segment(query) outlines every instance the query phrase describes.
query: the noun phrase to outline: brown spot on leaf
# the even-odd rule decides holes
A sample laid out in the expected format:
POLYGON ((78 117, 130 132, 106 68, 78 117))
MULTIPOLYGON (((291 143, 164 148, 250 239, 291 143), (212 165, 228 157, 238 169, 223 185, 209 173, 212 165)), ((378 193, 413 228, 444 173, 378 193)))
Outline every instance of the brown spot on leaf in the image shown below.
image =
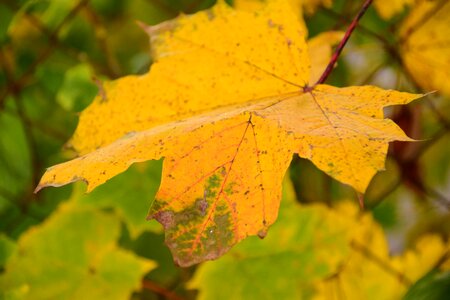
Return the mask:
POLYGON ((171 211, 161 211, 157 213, 150 217, 150 219, 154 218, 155 219, 163 226, 165 230, 170 229, 174 224, 174 213, 171 211))

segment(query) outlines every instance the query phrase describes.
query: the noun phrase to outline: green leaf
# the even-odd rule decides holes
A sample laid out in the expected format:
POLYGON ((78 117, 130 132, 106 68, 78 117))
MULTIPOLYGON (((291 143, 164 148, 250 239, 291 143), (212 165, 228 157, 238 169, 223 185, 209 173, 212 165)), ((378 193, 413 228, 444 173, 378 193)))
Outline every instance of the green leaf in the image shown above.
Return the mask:
POLYGON ((356 203, 344 202, 332 209, 323 205, 315 205, 301 206, 295 203, 292 193, 289 189, 282 202, 279 218, 264 241, 248 238, 218 261, 202 264, 194 275, 189 287, 199 289, 199 299, 312 299, 316 300, 341 299, 399 299, 406 293, 409 286, 433 268, 446 252, 448 248, 440 237, 433 235, 425 235, 416 243, 415 247, 398 256, 391 257, 383 230, 370 214, 359 212, 356 203))
POLYGON ((447 299, 450 294, 450 271, 442 272, 432 271, 417 282, 410 288, 408 292, 403 299, 406 300, 443 300, 447 299))
POLYGON ((86 64, 80 64, 67 70, 65 74, 63 83, 57 94, 57 101, 62 107, 69 111, 81 111, 90 103, 85 99, 89 99, 95 96, 98 90, 92 80, 93 74, 91 67, 86 64))
POLYGON ((0 3, 0 45, 4 44, 7 40, 7 32, 9 25, 13 18, 13 15, 10 9, 4 4, 0 3))
POLYGON ((85 187, 81 185, 77 185, 71 199, 77 202, 77 205, 94 207, 109 208, 113 208, 126 225, 132 238, 135 238, 144 231, 161 232, 162 226, 154 220, 150 221, 146 220, 147 214, 158 188, 161 175, 161 161, 153 161, 147 163, 137 164, 132 166, 124 173, 112 179, 89 194, 84 193, 85 187))
POLYGON ((48 6, 42 16, 42 20, 48 27, 53 29, 57 27, 64 19, 67 14, 77 5, 77 1, 73 0, 53 0, 48 2, 48 6))
POLYGON ((13 253, 15 249, 15 243, 5 235, 4 234, 0 234, 0 268, 4 268, 3 267, 8 259, 13 253))
POLYGON ((16 108, 14 103, 11 98, 6 104, 6 109, 14 112, 15 113, 8 114, 4 113, 0 115, 0 166, 0 189, 8 191, 7 193, 16 196, 26 189, 31 180, 31 171, 30 150, 29 150, 25 134, 23 129, 23 125, 20 120, 15 114, 16 108))
POLYGON ((117 247, 116 242, 120 233, 120 223, 116 216, 85 207, 81 209, 69 203, 60 207, 57 212, 45 222, 22 235, 18 242, 17 251, 8 261, 5 267, 5 272, 0 279, 0 288, 5 298, 22 299, 122 299, 128 298, 132 291, 139 289, 141 277, 156 266, 154 262, 138 257, 134 254, 117 247))

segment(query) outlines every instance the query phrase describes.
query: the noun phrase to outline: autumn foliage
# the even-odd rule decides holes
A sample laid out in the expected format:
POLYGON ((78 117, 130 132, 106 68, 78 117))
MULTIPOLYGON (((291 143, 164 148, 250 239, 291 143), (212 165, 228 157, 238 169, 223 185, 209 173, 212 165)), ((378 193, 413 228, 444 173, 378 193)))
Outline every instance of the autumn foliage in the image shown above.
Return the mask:
MULTIPOLYGON (((123 238, 119 224, 125 224, 130 245, 149 233, 162 235, 153 220, 162 224, 167 245, 177 266, 186 267, 201 263, 185 287, 198 290, 200 298, 209 299, 395 299, 420 295, 419 280, 438 284, 433 274, 449 278, 448 218, 449 198, 427 186, 417 159, 427 136, 418 135, 410 107, 406 105, 419 98, 418 108, 428 101, 439 122, 448 129, 447 116, 436 108, 436 101, 448 108, 450 57, 450 23, 450 5, 445 1, 375 1, 371 13, 377 24, 398 25, 391 37, 348 20, 341 31, 325 25, 319 32, 308 22, 320 22, 321 14, 339 18, 338 7, 355 12, 346 1, 328 1, 234 0, 233 6, 221 1, 207 9, 153 25, 139 25, 150 37, 151 66, 146 74, 124 76, 114 80, 96 80, 97 96, 80 114, 76 130, 66 146, 76 153, 75 159, 49 167, 36 187, 35 193, 48 186, 58 187, 78 181, 86 183, 88 195, 82 195, 83 186, 76 185, 67 203, 63 203, 40 225, 23 233, 16 243, 5 237, 5 271, 0 280, 8 297, 21 299, 35 293, 40 298, 112 297, 121 300, 138 288, 142 277, 162 263, 153 257, 151 244, 143 250, 124 249, 116 241, 123 238), (423 197, 435 198, 436 210, 444 225, 438 230, 424 229, 404 252, 393 256, 383 228, 369 212, 391 192, 372 202, 373 192, 383 186, 373 177, 386 167, 389 142, 401 141, 390 155, 399 168, 397 175, 388 169, 386 176, 400 179, 408 189, 423 197), (356 62, 357 49, 368 37, 376 40, 403 73, 392 86, 402 91, 377 87, 373 77, 386 63, 362 76, 356 62), (317 181, 332 182, 340 191, 329 193, 323 202, 316 192, 315 204, 301 204, 307 176, 321 176, 317 181), (350 71, 333 70, 333 51, 338 43, 352 34, 353 26, 367 35, 352 43, 343 57, 349 62, 350 71), (56 283, 41 281, 50 272, 59 272, 57 265, 67 257, 67 251, 71 253, 63 264, 66 278, 80 278, 78 287, 43 291, 41 287, 56 283), (120 285, 109 288, 108 272, 119 273, 125 264, 128 273, 121 274, 120 285), (352 69, 358 77, 369 76, 366 82, 352 80, 352 69), (151 200, 146 222, 144 218, 145 199, 151 200), (137 206, 128 201, 129 191, 136 194, 137 206), (71 250, 59 247, 61 237, 66 236, 61 245, 77 245, 71 250), (100 289, 91 283, 98 280, 106 286, 100 289), (76 272, 77 268, 88 271, 85 277, 76 272), (161 172, 157 163, 137 164, 162 160, 161 172), (36 271, 31 272, 31 264, 38 260, 36 271), (80 229, 67 235, 80 222, 80 229), (224 281, 234 288, 224 290, 224 281), (329 76, 334 85, 323 82, 329 76), (54 266, 46 269, 46 259, 54 266)), ((143 286, 168 298, 179 296, 144 279, 143 286)), ((360 18, 372 1, 365 1, 365 9, 358 12, 360 18)), ((6 92, 16 95, 13 87, 6 92)), ((438 296, 446 293, 436 288, 438 296)))

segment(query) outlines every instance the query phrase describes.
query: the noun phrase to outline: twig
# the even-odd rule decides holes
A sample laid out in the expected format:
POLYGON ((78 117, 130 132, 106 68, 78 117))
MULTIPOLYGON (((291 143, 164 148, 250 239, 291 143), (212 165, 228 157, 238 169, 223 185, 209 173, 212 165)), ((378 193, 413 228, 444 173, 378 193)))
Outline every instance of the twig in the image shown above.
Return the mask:
MULTIPOLYGON (((373 37, 385 45, 390 45, 390 42, 383 36, 366 27, 359 24, 357 28, 356 29, 362 33, 373 37)), ((350 19, 343 15, 329 8, 323 7, 322 10, 324 13, 333 18, 337 18, 342 20, 348 23, 350 19)))
MULTIPOLYGON (((56 46, 63 50, 70 56, 75 60, 83 63, 87 61, 98 73, 102 73, 106 75, 111 78, 115 78, 115 74, 111 73, 107 66, 102 65, 92 58, 74 47, 70 45, 64 44, 66 43, 57 37, 52 39, 56 46)), ((52 34, 51 30, 44 25, 41 20, 35 16, 24 11, 23 16, 31 23, 49 40, 52 40, 51 36, 52 34)), ((10 9, 14 11, 19 10, 21 6, 16 6, 14 3, 6 2, 10 9)))
POLYGON ((405 40, 419 28, 432 19, 435 15, 438 12, 442 9, 447 2, 447 0, 440 0, 431 10, 425 13, 422 17, 422 18, 416 20, 415 24, 411 26, 404 36, 401 37, 401 41, 399 42, 403 42, 405 40))
POLYGON ((175 293, 149 280, 145 279, 143 280, 142 281, 142 286, 143 288, 153 292, 162 296, 166 299, 173 300, 185 300, 179 296, 175 293))
POLYGON ((20 77, 19 79, 13 82, 7 88, 0 97, 0 111, 3 107, 4 101, 9 94, 15 90, 20 89, 28 83, 29 78, 34 72, 39 65, 47 59, 54 50, 58 34, 64 25, 65 25, 76 16, 78 12, 89 0, 81 0, 66 16, 50 35, 48 37, 50 42, 46 49, 40 53, 38 57, 28 68, 20 77))
POLYGON ((366 206, 368 210, 372 210, 380 204, 402 184, 402 180, 399 177, 396 181, 391 184, 374 198, 370 200, 366 206))
POLYGON ((436 106, 434 102, 429 99, 429 95, 426 99, 426 102, 432 112, 436 117, 441 124, 448 130, 450 129, 450 120, 447 120, 447 119, 436 106))
POLYGON ((419 147, 415 148, 413 153, 411 154, 409 158, 404 161, 404 163, 410 163, 415 160, 416 160, 426 152, 429 148, 435 144, 449 132, 449 131, 444 127, 440 129, 430 138, 421 143, 419 147))
POLYGON ((31 173, 31 184, 29 187, 28 191, 23 199, 22 204, 23 206, 27 206, 30 201, 35 200, 37 196, 33 192, 34 188, 39 182, 39 173, 42 167, 38 155, 38 149, 34 135, 31 129, 26 121, 27 117, 25 110, 17 94, 13 96, 16 98, 17 110, 18 116, 23 128, 23 131, 27 142, 30 155, 31 173))
POLYGON ((354 250, 358 251, 369 259, 377 265, 386 272, 398 278, 399 282, 405 286, 408 287, 412 285, 412 281, 404 274, 397 270, 388 263, 386 263, 383 259, 378 256, 365 246, 354 240, 351 242, 351 246, 354 250))
POLYGON ((359 21, 365 13, 373 1, 374 0, 366 0, 358 13, 355 17, 350 25, 347 30, 343 38, 339 44, 334 52, 330 61, 322 75, 315 85, 324 83, 327 79, 331 73, 342 51, 350 37, 357 25, 359 21))
POLYGON ((120 69, 119 63, 118 63, 109 46, 107 39, 106 30, 99 17, 89 4, 86 4, 85 9, 86 14, 87 18, 90 22, 93 27, 96 36, 96 40, 99 46, 102 51, 105 58, 106 63, 105 65, 107 69, 108 76, 112 78, 116 78, 122 73, 120 69))
MULTIPOLYGON (((8 84, 8 85, 13 87, 12 91, 16 104, 16 109, 19 121, 21 122, 22 127, 26 141, 27 142, 30 155, 31 171, 31 183, 30 192, 33 188, 39 182, 38 173, 41 168, 39 160, 37 147, 35 139, 31 127, 29 127, 26 121, 26 113, 24 108, 22 104, 19 99, 19 90, 15 88, 15 84, 12 78, 12 71, 10 67, 6 62, 6 58, 5 60, 2 49, 0 49, 0 60, 5 62, 3 66, 8 84)), ((36 196, 32 193, 28 193, 23 199, 21 205, 25 207, 29 200, 33 200, 36 196)))
POLYGON ((155 5, 153 6, 157 6, 157 8, 163 11, 168 14, 169 18, 173 18, 177 16, 179 13, 178 11, 174 9, 163 1, 159 0, 147 0, 148 3, 155 5))
POLYGON ((423 182, 419 182, 411 181, 408 183, 412 184, 415 189, 417 189, 416 193, 423 195, 424 197, 428 197, 438 203, 448 211, 450 210, 450 200, 446 198, 446 197, 436 190, 427 185, 423 182))

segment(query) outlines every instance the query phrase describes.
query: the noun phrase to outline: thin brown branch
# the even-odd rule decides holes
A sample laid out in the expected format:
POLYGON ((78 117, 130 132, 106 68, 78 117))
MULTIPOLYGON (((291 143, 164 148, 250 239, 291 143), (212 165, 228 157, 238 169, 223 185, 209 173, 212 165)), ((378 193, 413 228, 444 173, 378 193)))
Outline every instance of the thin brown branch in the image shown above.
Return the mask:
POLYGON ((374 198, 367 201, 366 208, 370 210, 372 210, 380 204, 391 194, 400 186, 402 182, 401 178, 398 178, 396 181, 391 184, 381 192, 375 197, 374 198))
POLYGON ((417 159, 426 152, 429 148, 435 144, 443 137, 450 132, 446 127, 439 129, 430 139, 426 140, 420 144, 420 146, 415 149, 414 154, 413 152, 405 162, 406 163, 408 163, 417 159))
MULTIPOLYGON (((22 205, 26 206, 27 202, 35 198, 36 197, 34 193, 32 193, 33 187, 37 185, 39 180, 38 176, 40 175, 38 173, 41 168, 40 161, 38 155, 36 142, 31 127, 29 127, 26 121, 26 113, 24 108, 22 104, 19 100, 19 96, 20 90, 13 88, 12 91, 13 95, 16 100, 16 111, 19 119, 21 123, 22 127, 28 147, 30 155, 31 167, 31 183, 29 191, 25 197, 23 197, 22 205)), ((4 61, 3 66, 8 84, 10 86, 15 87, 12 77, 12 72, 11 67, 6 62, 5 57, 3 53, 3 49, 0 49, 0 61, 4 61)))
POLYGON ((188 13, 193 13, 199 10, 200 6, 201 5, 206 1, 196 0, 198 1, 193 1, 190 5, 186 7, 185 11, 188 13))
POLYGON ((447 119, 436 106, 434 102, 429 99, 431 98, 427 97, 426 98, 426 102, 430 109, 436 117, 441 124, 448 130, 450 130, 450 120, 447 119))
POLYGON ((331 73, 342 51, 353 32, 358 24, 359 21, 365 13, 373 1, 374 0, 366 0, 361 8, 349 26, 343 38, 335 50, 332 56, 328 65, 319 79, 315 85, 324 83, 327 79, 331 73))
POLYGON ((412 281, 404 274, 397 270, 388 263, 387 263, 382 259, 365 246, 354 240, 351 242, 351 246, 354 250, 358 251, 366 257, 377 265, 387 273, 392 275, 398 279, 400 283, 407 287, 411 286, 412 285, 412 281))
POLYGON ((436 190, 429 186, 423 182, 409 182, 417 189, 418 193, 422 194, 422 196, 430 198, 441 205, 443 207, 448 211, 450 210, 450 200, 446 198, 446 197, 436 190))
POLYGON ((57 37, 60 31, 68 22, 74 18, 81 9, 90 0, 81 0, 65 17, 49 36, 49 45, 42 51, 38 57, 18 79, 9 84, 7 88, 0 97, 0 110, 3 108, 5 99, 9 94, 15 90, 19 90, 23 87, 27 85, 30 79, 38 66, 43 62, 48 59, 51 54, 57 48, 55 47, 56 43, 57 37))
POLYGON ((170 18, 172 18, 176 17, 179 13, 179 12, 168 5, 163 1, 159 0, 147 0, 149 3, 157 7, 161 10, 168 14, 170 18))
POLYGON ((101 21, 99 16, 96 13, 91 7, 91 6, 87 4, 84 11, 85 11, 87 18, 90 22, 94 29, 95 34, 97 42, 106 60, 106 64, 107 70, 109 77, 113 78, 117 78, 121 72, 120 67, 108 44, 106 30, 101 21))
MULTIPOLYGON (((87 61, 94 69, 98 70, 98 73, 103 73, 112 78, 113 78, 112 74, 108 74, 108 69, 101 65, 96 61, 89 56, 85 55, 85 53, 80 51, 72 46, 67 45, 56 36, 53 40, 56 46, 63 50, 65 54, 72 57, 76 61, 85 62, 87 61)), ((27 13, 25 10, 22 15, 25 18, 49 40, 51 40, 52 32, 41 20, 34 15, 27 13)), ((16 3, 6 2, 6 4, 11 10, 15 11, 21 8, 16 3)))
POLYGON ((447 250, 437 262, 434 266, 433 269, 437 269, 439 268, 444 264, 450 259, 450 250, 447 249, 447 250))
POLYGON ((145 280, 142 280, 142 286, 143 288, 162 296, 166 299, 173 300, 183 300, 185 299, 179 296, 175 293, 161 286, 154 282, 147 279, 143 279, 145 280))
POLYGON ((38 155, 38 150, 35 138, 31 128, 26 121, 26 113, 21 101, 18 100, 18 96, 15 94, 17 107, 17 111, 20 120, 22 124, 23 131, 27 142, 30 155, 31 171, 31 182, 30 193, 27 193, 25 201, 30 201, 37 196, 33 193, 34 188, 39 182, 39 173, 41 169, 40 161, 38 155))
POLYGON ((403 36, 401 37, 403 41, 404 40, 406 39, 412 34, 419 28, 432 19, 433 19, 434 15, 442 9, 447 2, 449 0, 440 0, 433 8, 433 9, 425 13, 422 17, 422 18, 417 19, 416 23, 410 27, 409 31, 403 36))
MULTIPOLYGON (((69 137, 67 134, 60 130, 54 127, 50 126, 46 124, 40 120, 35 120, 25 115, 24 114, 23 119, 27 125, 29 127, 39 131, 45 135, 52 138, 57 140, 63 143, 66 142, 69 137)), ((2 113, 7 114, 16 118, 19 118, 18 112, 10 109, 6 109, 2 111, 2 113)))
MULTIPOLYGON (((357 27, 356 28, 358 31, 369 36, 373 37, 380 42, 385 45, 390 45, 390 42, 383 36, 364 26, 360 24, 359 23, 357 27)), ((322 10, 325 14, 333 18, 341 20, 347 22, 345 23, 351 22, 350 18, 339 13, 330 8, 323 7, 322 10)))

